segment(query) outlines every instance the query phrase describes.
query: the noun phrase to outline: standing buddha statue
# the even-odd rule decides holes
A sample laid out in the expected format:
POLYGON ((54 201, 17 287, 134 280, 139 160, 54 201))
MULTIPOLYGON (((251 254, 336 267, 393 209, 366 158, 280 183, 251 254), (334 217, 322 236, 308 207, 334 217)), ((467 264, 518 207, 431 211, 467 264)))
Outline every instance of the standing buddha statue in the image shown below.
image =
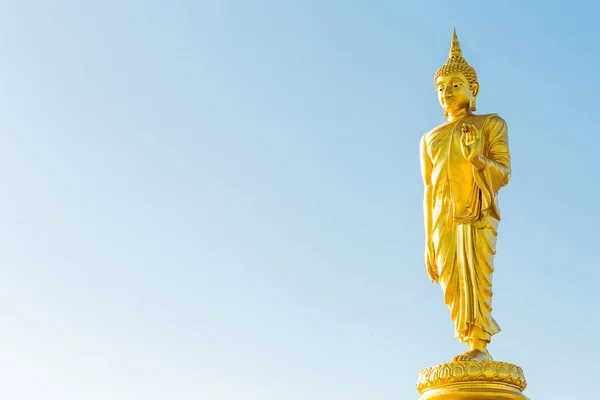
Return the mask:
POLYGON ((498 191, 508 183, 511 173, 507 128, 505 121, 498 114, 475 115, 477 97, 480 89, 475 69, 467 63, 460 48, 455 30, 448 59, 436 73, 434 79, 439 101, 444 110, 447 121, 428 132, 421 138, 421 169, 425 186, 424 201, 426 244, 425 257, 428 274, 433 282, 439 282, 443 290, 445 303, 449 307, 455 328, 455 335, 470 347, 468 351, 455 357, 454 361, 493 361, 487 348, 492 336, 501 330, 492 316, 492 273, 500 215, 497 198, 498 191))

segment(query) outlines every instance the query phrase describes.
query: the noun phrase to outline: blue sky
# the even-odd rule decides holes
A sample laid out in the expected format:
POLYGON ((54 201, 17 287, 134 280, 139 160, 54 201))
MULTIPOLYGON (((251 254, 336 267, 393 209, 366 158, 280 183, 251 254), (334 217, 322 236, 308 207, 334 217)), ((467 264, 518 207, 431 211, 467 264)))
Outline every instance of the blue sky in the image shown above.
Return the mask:
POLYGON ((457 341, 439 286, 429 283, 423 260, 422 186, 418 143, 422 134, 443 121, 432 82, 434 71, 446 61, 453 27, 457 28, 465 57, 477 69, 481 85, 479 113, 497 112, 508 122, 514 177, 500 195, 502 213, 494 287, 494 315, 503 329, 489 347, 495 358, 523 366, 529 382, 528 397, 550 400, 593 396, 600 349, 595 340, 598 330, 598 197, 597 156, 600 146, 597 121, 599 6, 592 2, 510 1, 483 4, 464 1, 182 1, 20 1, 4 1, 0 6, 0 180, 3 194, 0 199, 0 397, 15 399, 205 399, 209 400, 418 399, 414 386, 420 369, 447 361, 465 348, 457 341))

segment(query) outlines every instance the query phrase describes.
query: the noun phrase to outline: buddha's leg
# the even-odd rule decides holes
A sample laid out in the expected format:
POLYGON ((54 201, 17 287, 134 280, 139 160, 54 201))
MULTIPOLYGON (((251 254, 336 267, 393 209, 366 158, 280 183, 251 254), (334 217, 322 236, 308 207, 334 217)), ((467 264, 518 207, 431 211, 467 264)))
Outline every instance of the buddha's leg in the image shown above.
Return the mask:
POLYGON ((480 326, 476 325, 470 325, 469 336, 465 340, 470 349, 474 351, 474 349, 483 351, 486 349, 487 345, 490 341, 490 334, 484 331, 480 326))
POLYGON ((463 331, 459 333, 463 340, 469 347, 468 351, 456 357, 457 360, 467 360, 488 361, 492 359, 487 350, 487 345, 490 341, 493 331, 491 315, 491 280, 493 269, 493 259, 495 244, 495 230, 488 225, 488 221, 481 221, 483 224, 460 224, 460 235, 458 236, 459 260, 463 273, 461 299, 464 311, 462 315, 464 319, 463 331))
POLYGON ((487 350, 487 346, 490 341, 490 334, 486 332, 480 327, 476 325, 471 325, 469 329, 469 334, 464 340, 469 347, 468 351, 454 358, 455 361, 473 360, 476 361, 492 361, 493 359, 487 350))

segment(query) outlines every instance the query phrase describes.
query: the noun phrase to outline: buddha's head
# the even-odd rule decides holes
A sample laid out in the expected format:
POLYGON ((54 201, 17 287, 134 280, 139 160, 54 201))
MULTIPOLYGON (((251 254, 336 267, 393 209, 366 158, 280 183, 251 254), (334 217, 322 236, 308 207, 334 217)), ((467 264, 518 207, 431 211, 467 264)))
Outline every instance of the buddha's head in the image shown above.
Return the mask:
POLYGON ((452 42, 448 60, 435 74, 434 81, 438 95, 438 99, 445 112, 445 118, 453 114, 458 114, 464 111, 470 112, 476 110, 476 101, 479 90, 479 85, 475 69, 469 65, 463 57, 455 30, 454 31, 452 42))

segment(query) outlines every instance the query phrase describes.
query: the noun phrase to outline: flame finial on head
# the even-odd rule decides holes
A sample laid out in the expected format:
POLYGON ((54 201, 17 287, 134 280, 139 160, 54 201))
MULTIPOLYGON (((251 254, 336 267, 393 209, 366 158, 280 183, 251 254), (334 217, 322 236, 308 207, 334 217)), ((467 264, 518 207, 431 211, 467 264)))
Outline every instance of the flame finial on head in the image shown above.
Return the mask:
POLYGON ((449 52, 449 57, 462 57, 462 53, 456 31, 456 28, 454 28, 450 51, 449 52))
POLYGON ((477 75, 475 69, 469 65, 463 56, 455 29, 454 28, 453 36, 449 53, 449 58, 443 66, 439 68, 434 77, 434 84, 440 76, 444 76, 450 73, 459 72, 464 75, 470 84, 477 82, 477 75))

